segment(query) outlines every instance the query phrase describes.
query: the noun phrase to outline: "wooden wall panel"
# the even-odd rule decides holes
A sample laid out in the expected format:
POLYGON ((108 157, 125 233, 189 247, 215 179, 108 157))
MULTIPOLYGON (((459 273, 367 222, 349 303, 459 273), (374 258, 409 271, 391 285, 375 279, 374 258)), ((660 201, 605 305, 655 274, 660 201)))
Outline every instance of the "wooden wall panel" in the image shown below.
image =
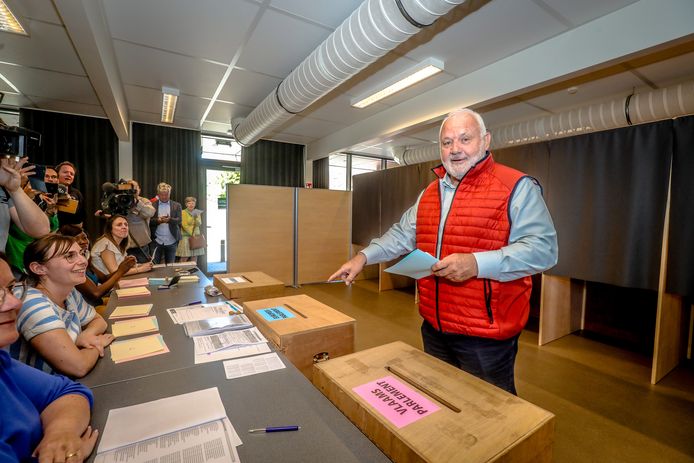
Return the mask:
POLYGON ((544 274, 542 278, 540 316, 539 345, 543 345, 578 330, 582 328, 585 298, 585 282, 563 277, 551 276, 544 274))
POLYGON ((351 192, 319 189, 298 189, 298 271, 297 282, 300 284, 326 281, 331 274, 350 258, 351 236, 351 192))
POLYGON ((294 228, 293 224, 294 188, 253 185, 228 185, 227 231, 227 259, 229 272, 261 271, 282 281, 287 285, 293 284, 294 228))

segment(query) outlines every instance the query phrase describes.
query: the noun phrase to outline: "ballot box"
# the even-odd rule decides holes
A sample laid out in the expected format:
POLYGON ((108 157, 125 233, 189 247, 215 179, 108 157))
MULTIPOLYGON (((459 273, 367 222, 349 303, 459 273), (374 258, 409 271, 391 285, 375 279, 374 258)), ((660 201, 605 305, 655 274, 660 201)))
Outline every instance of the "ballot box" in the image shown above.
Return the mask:
POLYGON ((243 302, 244 312, 254 324, 277 349, 282 351, 286 356, 307 378, 311 379, 313 364, 354 352, 355 320, 348 316, 306 295, 295 295, 276 298, 243 302))
POLYGON ((250 271, 248 272, 240 272, 221 274, 215 274, 213 280, 213 284, 223 293, 226 298, 231 299, 249 300, 269 298, 281 295, 284 291, 284 283, 260 271, 250 271))
POLYGON ((520 398, 506 392, 402 342, 395 342, 323 362, 315 365, 312 380, 315 386, 391 459, 396 462, 461 462, 472 463, 493 462, 534 463, 551 461, 554 430, 554 415, 520 398))

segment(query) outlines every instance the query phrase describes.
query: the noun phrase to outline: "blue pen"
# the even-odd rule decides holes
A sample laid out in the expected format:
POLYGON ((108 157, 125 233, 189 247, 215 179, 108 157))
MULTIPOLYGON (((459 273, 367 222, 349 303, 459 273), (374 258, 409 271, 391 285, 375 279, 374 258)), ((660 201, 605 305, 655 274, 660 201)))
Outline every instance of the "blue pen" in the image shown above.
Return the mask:
POLYGON ((266 427, 265 428, 249 429, 248 433, 258 433, 262 432, 264 433, 277 432, 292 431, 296 431, 300 430, 300 426, 294 425, 290 425, 288 426, 266 427))
POLYGON ((185 305, 189 306, 194 305, 201 304, 201 302, 199 299, 198 301, 194 301, 185 305))

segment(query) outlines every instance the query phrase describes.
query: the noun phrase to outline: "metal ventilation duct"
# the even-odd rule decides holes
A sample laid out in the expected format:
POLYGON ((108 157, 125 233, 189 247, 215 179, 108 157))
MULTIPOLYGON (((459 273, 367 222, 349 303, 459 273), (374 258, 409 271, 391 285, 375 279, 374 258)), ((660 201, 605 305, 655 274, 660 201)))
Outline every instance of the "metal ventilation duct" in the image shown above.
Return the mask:
MULTIPOLYGON (((579 107, 548 116, 491 128, 492 136, 491 149, 498 149, 593 132, 623 127, 694 114, 694 80, 652 91, 579 107)), ((407 165, 439 159, 439 144, 432 144, 406 148, 398 147, 392 149, 393 158, 400 164, 407 165)))
POLYGON ((232 122, 232 130, 236 140, 248 146, 272 131, 365 68, 409 38, 466 0, 366 0, 317 48, 296 68, 242 122, 232 122))

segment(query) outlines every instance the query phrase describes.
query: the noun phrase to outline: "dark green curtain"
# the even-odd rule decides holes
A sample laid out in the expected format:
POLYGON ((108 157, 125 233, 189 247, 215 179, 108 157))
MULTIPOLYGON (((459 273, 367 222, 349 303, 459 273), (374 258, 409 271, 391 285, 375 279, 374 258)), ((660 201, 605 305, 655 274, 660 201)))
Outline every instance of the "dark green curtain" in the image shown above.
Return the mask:
POLYGON ((132 131, 133 173, 135 179, 139 181, 142 191, 142 195, 151 198, 156 195, 156 187, 158 183, 163 182, 169 183, 172 187, 172 199, 183 204, 184 197, 195 196, 201 205, 205 203, 203 196, 204 172, 200 167, 201 151, 201 135, 199 131, 145 124, 133 123, 132 131))
POLYGON ((102 233, 102 221, 93 215, 96 210, 101 209, 100 205, 102 194, 101 184, 117 180, 118 166, 118 139, 109 121, 105 119, 26 109, 22 108, 20 112, 20 126, 39 132, 42 136, 41 146, 30 161, 34 163, 54 166, 63 161, 69 161, 77 166, 77 174, 73 185, 83 193, 86 215, 85 228, 93 240, 102 233))
POLYGON ((320 159, 314 160, 312 165, 313 171, 313 187, 316 188, 329 189, 329 157, 325 157, 320 159))
POLYGON ((667 277, 667 292, 694 297, 694 189, 692 185, 694 177, 694 116, 675 119, 673 122, 674 136, 670 220, 667 277))
POLYGON ((264 140, 260 140, 249 147, 243 147, 241 165, 241 184, 247 184, 296 187, 304 187, 304 165, 303 156, 304 146, 300 145, 264 140))

